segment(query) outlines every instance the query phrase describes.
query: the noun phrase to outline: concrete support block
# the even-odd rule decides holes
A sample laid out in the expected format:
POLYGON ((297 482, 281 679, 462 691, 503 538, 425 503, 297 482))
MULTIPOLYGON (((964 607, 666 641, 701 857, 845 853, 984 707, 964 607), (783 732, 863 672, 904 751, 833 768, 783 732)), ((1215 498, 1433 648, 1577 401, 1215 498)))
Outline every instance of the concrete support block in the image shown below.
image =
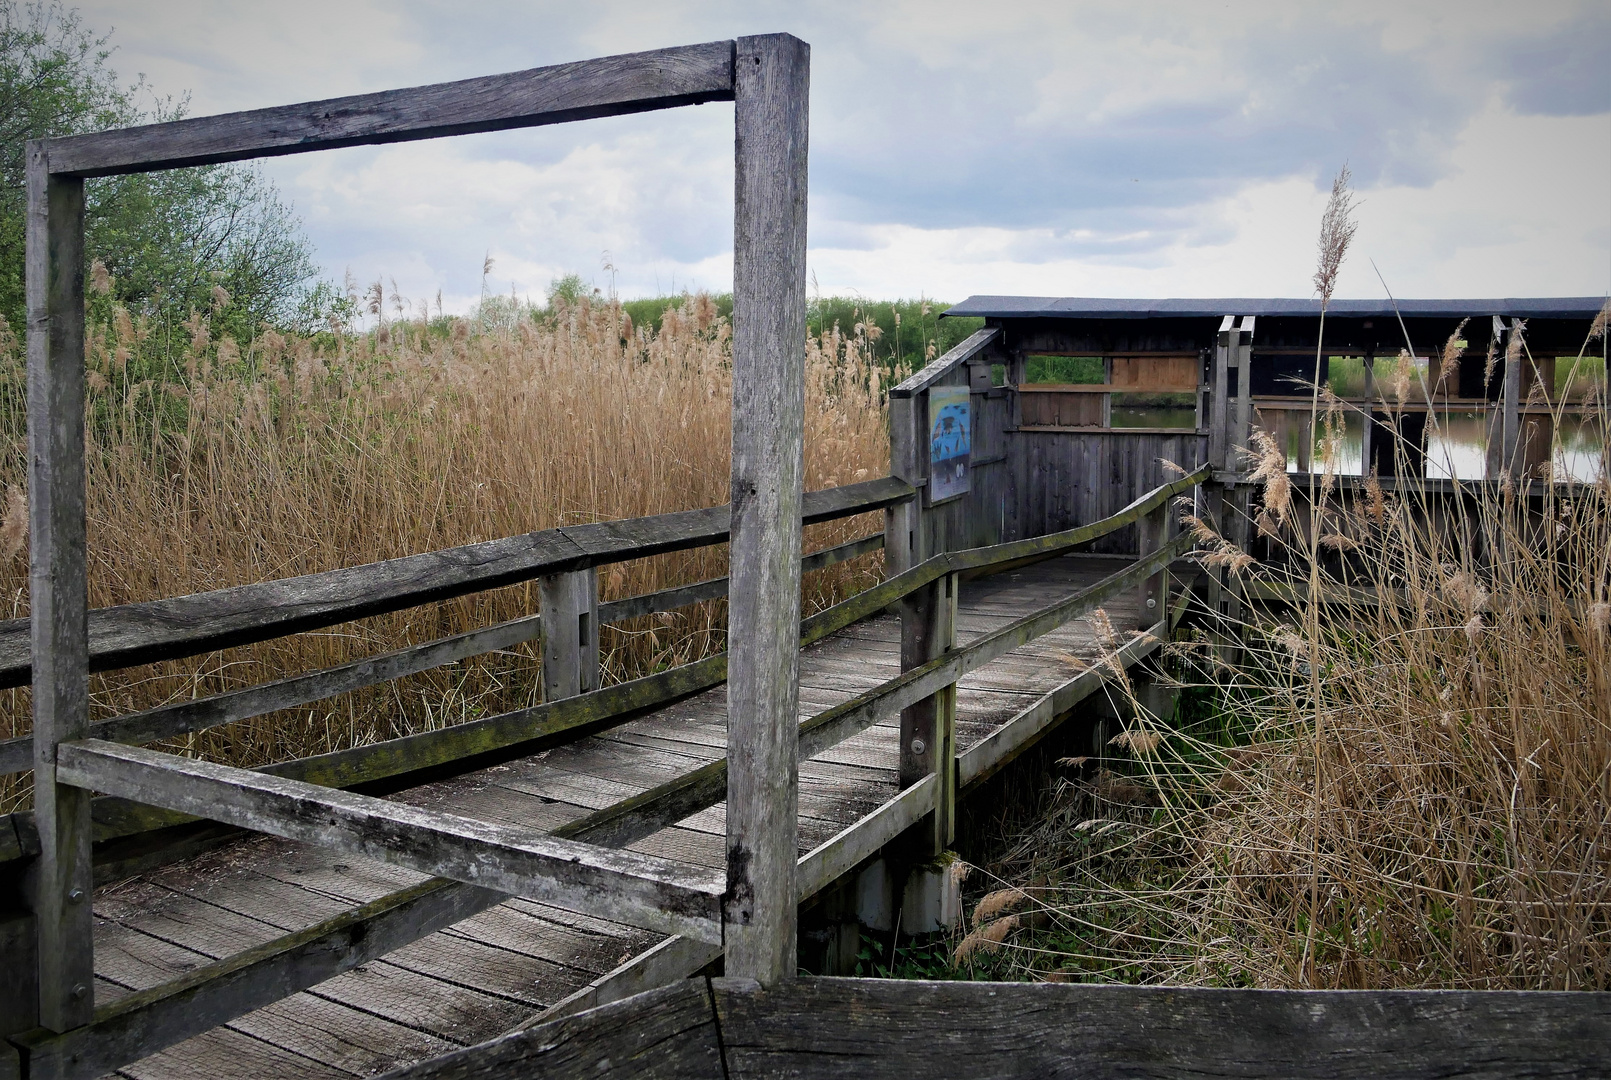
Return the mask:
POLYGON ((913 868, 908 875, 903 896, 900 928, 903 933, 918 934, 953 931, 962 923, 961 885, 959 876, 955 871, 955 855, 949 855, 933 862, 913 868))
POLYGON ((894 884, 888 863, 882 857, 875 860, 860 872, 855 883, 855 902, 857 919, 861 926, 874 930, 889 931, 893 929, 895 912, 894 884))

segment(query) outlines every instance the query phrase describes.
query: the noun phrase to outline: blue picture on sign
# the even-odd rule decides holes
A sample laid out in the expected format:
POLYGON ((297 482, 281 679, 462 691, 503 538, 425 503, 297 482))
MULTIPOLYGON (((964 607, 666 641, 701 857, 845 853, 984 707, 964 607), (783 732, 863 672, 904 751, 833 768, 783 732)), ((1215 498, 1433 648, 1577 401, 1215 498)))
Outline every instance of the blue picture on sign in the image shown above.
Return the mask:
POLYGON ((929 392, 930 465, 929 495, 931 503, 965 494, 969 489, 969 465, 971 450, 971 417, 969 388, 965 386, 931 388, 929 392))

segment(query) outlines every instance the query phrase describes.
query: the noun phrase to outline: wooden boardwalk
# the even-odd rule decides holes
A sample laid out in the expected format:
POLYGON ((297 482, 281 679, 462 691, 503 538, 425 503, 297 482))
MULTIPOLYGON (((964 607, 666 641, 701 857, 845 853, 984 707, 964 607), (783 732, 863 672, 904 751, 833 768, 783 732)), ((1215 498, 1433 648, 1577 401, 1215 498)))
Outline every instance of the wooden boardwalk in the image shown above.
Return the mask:
MULTIPOLYGON (((312 988, 123 1068, 116 1075, 141 1078, 247 1076, 345 1077, 370 1075, 481 1041, 525 1022, 662 941, 659 935, 515 898, 312 988)), ((424 879, 415 871, 269 837, 254 837, 178 865, 99 890, 95 899, 96 1001, 102 1005, 424 879)), ((477 819, 551 829, 721 758, 726 738, 726 688, 718 687, 612 730, 509 763, 392 796, 399 800, 477 819)), ((972 672, 958 684, 958 750, 966 750, 1079 672, 1102 650, 1088 619, 1078 619, 972 672)), ((895 796, 897 723, 892 718, 801 763, 799 843, 803 855, 895 796)), ((1072 554, 965 584, 958 605, 959 646, 1091 585, 1129 560, 1072 554)), ((899 675, 899 621, 880 614, 803 650, 800 661, 800 711, 802 720, 899 675)), ((631 846, 635 850, 715 868, 724 866, 722 807, 717 805, 631 846)), ((1135 627, 1139 611, 1134 591, 1106 606, 1116 627, 1135 627)))

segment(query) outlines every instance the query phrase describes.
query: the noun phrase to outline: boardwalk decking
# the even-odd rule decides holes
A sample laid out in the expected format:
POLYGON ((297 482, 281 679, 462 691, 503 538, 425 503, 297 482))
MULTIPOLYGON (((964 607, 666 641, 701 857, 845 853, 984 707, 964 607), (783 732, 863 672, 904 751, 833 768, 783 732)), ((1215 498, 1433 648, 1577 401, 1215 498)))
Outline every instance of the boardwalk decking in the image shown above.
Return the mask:
MULTIPOLYGON (((379 959, 119 1070, 132 1079, 263 1075, 313 1077, 366 1076, 483 1040, 527 1020, 662 940, 654 934, 515 898, 379 959)), ((96 998, 100 1004, 298 929, 422 879, 413 871, 268 837, 249 838, 183 864, 101 889, 96 896, 96 998)), ((719 687, 617 728, 523 759, 399 794, 394 798, 470 817, 551 829, 717 759, 725 747, 726 689, 719 687)), ((964 677, 958 688, 958 747, 965 750, 1084 667, 1101 649, 1088 620, 1081 618, 964 677)), ((896 727, 891 720, 801 763, 799 845, 802 855, 896 795, 896 727)), ((800 663, 800 710, 802 720, 900 674, 898 620, 882 614, 803 650, 800 663)), ((967 583, 958 602, 959 645, 1090 585, 1128 560, 1074 555, 967 583)), ((717 805, 633 845, 633 849, 712 867, 724 866, 722 808, 717 805)), ((1117 627, 1136 625, 1136 597, 1129 596, 1107 607, 1117 627)))

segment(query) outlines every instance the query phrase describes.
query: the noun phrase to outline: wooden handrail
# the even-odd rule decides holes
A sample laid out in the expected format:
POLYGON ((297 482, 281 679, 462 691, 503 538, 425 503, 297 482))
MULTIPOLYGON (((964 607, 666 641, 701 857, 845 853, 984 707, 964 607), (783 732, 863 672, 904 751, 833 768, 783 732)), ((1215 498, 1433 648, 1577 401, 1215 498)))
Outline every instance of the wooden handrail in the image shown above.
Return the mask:
MULTIPOLYGON (((204 698, 190 700, 104 720, 91 725, 91 737, 114 742, 149 743, 313 702, 535 640, 541 633, 541 615, 532 615, 352 662, 204 698)), ((600 622, 610 623, 725 596, 728 578, 723 577, 599 605, 600 622)), ((824 568, 883 547, 883 534, 876 534, 804 556, 802 573, 824 568)), ((0 775, 33 768, 33 741, 30 735, 0 740, 0 775)), ((531 727, 530 710, 520 710, 524 728, 531 727)))
MULTIPOLYGON (((559 573, 726 542, 730 517, 729 505, 655 516, 559 528, 320 573, 92 611, 89 616, 89 666, 92 671, 111 670, 264 641, 559 573)), ((820 523, 886 508, 914 497, 913 487, 889 477, 805 494, 801 525, 820 523)), ((27 684, 32 679, 29 619, 0 621, 0 688, 27 684)))
POLYGON ((916 395, 950 372, 957 366, 976 355, 1000 337, 1000 328, 986 328, 978 331, 891 389, 888 395, 893 398, 908 398, 916 395))

